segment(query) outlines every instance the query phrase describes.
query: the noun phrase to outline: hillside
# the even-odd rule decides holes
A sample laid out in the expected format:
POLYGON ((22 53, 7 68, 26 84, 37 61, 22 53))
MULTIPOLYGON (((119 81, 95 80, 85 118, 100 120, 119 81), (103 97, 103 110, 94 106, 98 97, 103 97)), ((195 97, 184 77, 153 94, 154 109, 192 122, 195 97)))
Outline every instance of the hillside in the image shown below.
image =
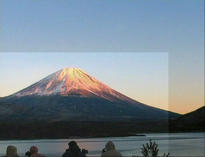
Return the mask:
POLYGON ((174 120, 170 121, 170 130, 173 131, 205 131, 205 106, 202 107, 196 110, 186 114, 179 117, 174 120))

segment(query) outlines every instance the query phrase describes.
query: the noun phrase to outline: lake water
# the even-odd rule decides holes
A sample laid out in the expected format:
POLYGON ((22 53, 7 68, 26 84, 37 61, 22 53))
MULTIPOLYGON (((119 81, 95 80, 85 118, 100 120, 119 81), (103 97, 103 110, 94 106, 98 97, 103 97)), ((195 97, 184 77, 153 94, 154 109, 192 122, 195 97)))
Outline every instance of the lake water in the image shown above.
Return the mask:
MULTIPOLYGON (((99 156, 107 141, 111 139, 114 143, 118 151, 120 151, 124 156, 141 155, 140 150, 143 144, 147 142, 151 139, 155 141, 159 146, 159 154, 161 154, 169 152, 171 156, 185 156, 187 157, 192 156, 197 157, 195 156, 200 156, 205 157, 205 150, 204 152, 205 145, 205 133, 158 133, 154 134, 144 134, 147 136, 140 136, 118 137, 101 138, 79 139, 72 139, 72 140, 76 140, 80 147, 81 148, 86 148, 89 152, 88 156, 99 156)), ((47 139, 49 140, 18 140, 0 141, 0 156, 5 155, 6 151, 6 147, 9 145, 14 145, 17 147, 19 155, 24 156, 24 153, 33 145, 38 147, 40 153, 50 157, 60 157, 67 147, 67 144, 71 139, 51 139, 53 140, 47 139)))

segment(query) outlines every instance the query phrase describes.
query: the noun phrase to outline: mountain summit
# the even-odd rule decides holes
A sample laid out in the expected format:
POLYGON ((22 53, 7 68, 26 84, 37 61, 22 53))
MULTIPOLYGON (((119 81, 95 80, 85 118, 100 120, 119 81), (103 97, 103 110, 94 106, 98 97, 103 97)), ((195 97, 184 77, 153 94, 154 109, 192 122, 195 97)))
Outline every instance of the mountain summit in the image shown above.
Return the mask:
POLYGON ((45 96, 55 95, 70 96, 92 97, 99 97, 104 98, 108 100, 113 101, 117 99, 133 102, 133 100, 123 95, 104 84, 99 81, 93 77, 89 75, 79 68, 72 67, 70 68, 65 68, 58 71, 54 73, 34 84, 18 92, 13 95, 18 97, 34 95, 45 96))
POLYGON ((175 117, 179 115, 177 114, 156 108, 147 105, 134 100, 114 90, 78 68, 65 68, 50 75, 28 87, 18 92, 6 97, 0 99, 0 120, 29 120, 62 121, 115 121, 146 120, 151 120, 168 119, 168 117, 175 117))

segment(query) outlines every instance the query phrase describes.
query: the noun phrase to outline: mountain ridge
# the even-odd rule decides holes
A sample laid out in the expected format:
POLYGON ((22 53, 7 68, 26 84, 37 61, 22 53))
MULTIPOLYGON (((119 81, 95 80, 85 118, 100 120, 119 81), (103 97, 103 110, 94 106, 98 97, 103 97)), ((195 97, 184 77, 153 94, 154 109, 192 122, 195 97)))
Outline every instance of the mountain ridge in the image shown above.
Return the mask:
POLYGON ((205 121, 205 106, 203 106, 195 110, 180 116, 170 121, 170 129, 173 131, 205 131, 205 125, 204 127, 205 121))
POLYGON ((17 120, 22 119, 31 120, 68 121, 72 120, 83 121, 109 121, 116 120, 121 121, 133 119, 138 120, 153 119, 167 119, 179 116, 179 114, 167 111, 144 104, 130 98, 116 91, 78 68, 65 68, 51 74, 37 82, 7 97, 0 99, 0 119, 9 120, 17 120))

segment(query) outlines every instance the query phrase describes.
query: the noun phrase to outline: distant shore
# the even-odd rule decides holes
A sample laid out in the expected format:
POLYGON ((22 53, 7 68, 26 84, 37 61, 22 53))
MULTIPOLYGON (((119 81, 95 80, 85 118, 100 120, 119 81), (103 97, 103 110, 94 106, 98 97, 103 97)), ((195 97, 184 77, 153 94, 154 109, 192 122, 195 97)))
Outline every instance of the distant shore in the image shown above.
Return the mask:
POLYGON ((21 140, 52 140, 59 139, 57 140, 63 139, 61 140, 70 139, 86 139, 101 138, 117 137, 134 137, 132 136, 141 137, 146 137, 148 133, 149 134, 159 134, 163 133, 165 134, 172 133, 170 134, 177 133, 175 134, 179 133, 183 134, 184 133, 204 133, 205 135, 205 131, 187 131, 185 132, 151 132, 147 133, 149 132, 143 134, 139 134, 133 135, 135 134, 130 134, 119 136, 112 135, 108 136, 74 136, 62 138, 12 138, 14 139, 8 138, 0 138, 0 140, 5 141, 21 140))
POLYGON ((25 123, 17 122, 0 122, 0 139, 3 140, 15 139, 19 140, 32 139, 63 139, 92 138, 115 137, 138 136, 142 136, 147 133, 178 133, 183 132, 181 133, 192 132, 204 132, 205 130, 203 126, 194 128, 181 126, 182 127, 176 127, 171 125, 165 121, 148 122, 54 122, 50 123, 37 121, 38 122, 29 122, 25 123))

